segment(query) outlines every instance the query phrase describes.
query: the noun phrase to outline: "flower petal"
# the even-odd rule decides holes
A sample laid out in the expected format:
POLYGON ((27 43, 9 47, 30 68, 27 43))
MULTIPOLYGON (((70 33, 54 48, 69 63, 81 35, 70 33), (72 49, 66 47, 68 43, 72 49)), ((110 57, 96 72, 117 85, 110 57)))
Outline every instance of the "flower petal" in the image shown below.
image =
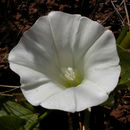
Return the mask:
POLYGON ((90 47, 94 44, 97 39, 104 33, 105 29, 104 27, 96 22, 91 20, 91 19, 85 17, 81 17, 80 19, 77 27, 75 25, 75 28, 77 28, 76 32, 74 38, 75 40, 73 44, 73 49, 75 57, 78 59, 77 62, 78 64, 79 62, 79 60, 82 59, 82 58, 86 53, 90 47))
MULTIPOLYGON (((31 104, 36 106, 39 105, 44 101, 46 101, 46 100, 54 95, 56 95, 63 91, 63 89, 57 85, 52 82, 46 82, 42 81, 44 82, 37 82, 34 84, 32 84, 32 87, 34 87, 34 89, 28 89, 30 90, 22 89, 22 91, 24 94, 24 95, 26 98, 31 104)), ((26 85, 26 89, 28 87, 30 87, 26 85)))
POLYGON ((59 88, 59 84, 57 84, 53 82, 44 75, 41 73, 31 69, 27 67, 16 64, 13 64, 13 62, 10 66, 12 69, 20 75, 21 84, 21 89, 23 93, 26 98, 31 104, 36 106, 37 105, 41 104, 41 102, 42 102, 48 98, 54 95, 63 91, 64 89, 61 85, 59 88))
POLYGON ((87 18, 83 17, 79 15, 72 15, 61 12, 52 12, 47 16, 39 18, 32 28, 25 32, 23 36, 17 46, 10 52, 9 56, 10 68, 20 75, 21 79, 21 88, 25 96, 29 102, 33 105, 40 105, 46 108, 53 109, 57 109, 71 112, 80 111, 85 109, 99 104, 103 102, 108 98, 108 94, 114 89, 118 81, 119 76, 120 72, 119 60, 116 49, 115 40, 111 32, 112 31, 106 31, 104 27, 97 23, 87 18), (63 83, 64 77, 64 69, 66 73, 66 68, 71 68, 83 78, 82 82, 79 86, 70 88, 64 88, 66 87, 60 84, 63 83))
POLYGON ((119 58, 117 53, 115 39, 111 31, 107 30, 101 36, 92 46, 88 51, 85 56, 84 58, 85 66, 84 64, 85 74, 85 78, 89 79, 91 81, 97 83, 95 84, 99 84, 100 87, 108 93, 109 93, 116 87, 119 77, 120 73, 119 58))
POLYGON ((60 69, 58 62, 57 63, 57 58, 56 51, 54 46, 49 23, 47 17, 41 17, 33 26, 32 28, 25 32, 23 36, 16 47, 10 52, 9 56, 9 60, 10 64, 13 63, 14 63, 32 68, 32 69, 45 74, 45 75, 54 80, 58 80, 59 78, 58 79, 59 67, 60 69))
POLYGON ((75 56, 75 60, 74 63, 76 67, 77 70, 78 68, 78 71, 83 71, 80 73, 84 73, 83 66, 84 68, 83 58, 85 54, 86 54, 89 49, 102 34, 104 33, 105 29, 104 27, 96 22, 91 20, 91 19, 85 17, 81 17, 77 23, 79 24, 75 25, 76 31, 73 33, 75 34, 73 40, 74 38, 73 45, 73 55, 75 56))
POLYGON ((78 87, 74 88, 75 90, 75 97, 76 107, 76 111, 81 111, 87 108, 89 108, 93 106, 96 106, 102 103, 108 99, 108 95, 107 94, 104 90, 100 89, 100 86, 96 84, 95 83, 88 80, 84 80, 78 87))
POLYGON ((81 71, 83 67, 83 62, 82 60, 84 55, 97 39, 104 33, 105 29, 103 26, 94 21, 90 20, 91 19, 84 17, 79 16, 81 15, 75 15, 67 14, 62 12, 56 11, 49 13, 49 16, 48 14, 51 29, 53 38, 54 40, 55 47, 56 47, 59 60, 61 67, 70 67, 78 69, 78 71, 81 71))
POLYGON ((52 96, 53 97, 50 97, 42 102, 40 105, 45 108, 50 109, 54 109, 66 111, 70 112, 74 112, 75 111, 75 107, 74 94, 73 88, 68 88, 70 89, 67 89, 57 94, 52 96))
POLYGON ((75 37, 74 38, 75 33, 74 32, 77 28, 77 24, 79 24, 79 19, 82 17, 79 15, 72 15, 57 11, 49 13, 48 18, 50 25, 54 41, 55 46, 57 50, 57 53, 59 57, 59 60, 61 67, 65 68, 66 67, 73 67, 73 59, 74 57, 72 51, 72 43, 75 37))
POLYGON ((108 96, 105 91, 102 90, 102 89, 92 82, 87 80, 84 81, 86 82, 84 82, 77 87, 70 88, 66 90, 61 92, 61 93, 55 95, 42 102, 41 105, 42 106, 49 109, 57 109, 72 112, 81 111, 87 108, 100 104, 106 100, 107 100, 108 96))

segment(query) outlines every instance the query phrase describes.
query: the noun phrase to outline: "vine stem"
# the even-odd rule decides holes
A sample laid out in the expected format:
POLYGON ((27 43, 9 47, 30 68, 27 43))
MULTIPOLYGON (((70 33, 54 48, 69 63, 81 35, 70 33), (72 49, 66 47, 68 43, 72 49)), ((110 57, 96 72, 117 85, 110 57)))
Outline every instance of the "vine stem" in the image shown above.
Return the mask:
POLYGON ((83 130, 89 130, 90 126, 90 118, 91 112, 91 108, 87 108, 89 109, 84 110, 84 120, 83 125, 84 123, 83 127, 83 130))
POLYGON ((28 125, 26 126, 25 130, 31 130, 43 119, 51 113, 51 111, 46 111, 48 112, 43 113, 39 118, 33 121, 28 125))
POLYGON ((68 115, 68 120, 69 126, 69 130, 73 130, 72 120, 71 115, 70 113, 66 114, 68 115))

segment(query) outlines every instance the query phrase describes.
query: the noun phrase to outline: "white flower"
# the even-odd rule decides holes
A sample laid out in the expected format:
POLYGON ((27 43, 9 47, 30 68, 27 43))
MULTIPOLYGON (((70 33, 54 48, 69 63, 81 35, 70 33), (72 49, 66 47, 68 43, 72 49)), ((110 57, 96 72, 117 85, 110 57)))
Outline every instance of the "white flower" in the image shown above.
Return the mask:
POLYGON ((102 103, 107 100, 109 93, 116 87, 120 73, 119 59, 117 53, 115 39, 111 31, 107 30, 101 25, 96 22, 89 19, 90 18, 82 17, 79 15, 73 15, 56 11, 58 12, 52 12, 47 15, 42 17, 38 19, 31 29, 25 32, 18 44, 10 53, 9 56, 10 68, 15 72, 20 75, 21 83, 21 88, 23 93, 26 98, 31 104, 36 106, 40 105, 45 108, 52 109, 57 109, 71 112, 80 111, 90 107, 98 105, 102 103))

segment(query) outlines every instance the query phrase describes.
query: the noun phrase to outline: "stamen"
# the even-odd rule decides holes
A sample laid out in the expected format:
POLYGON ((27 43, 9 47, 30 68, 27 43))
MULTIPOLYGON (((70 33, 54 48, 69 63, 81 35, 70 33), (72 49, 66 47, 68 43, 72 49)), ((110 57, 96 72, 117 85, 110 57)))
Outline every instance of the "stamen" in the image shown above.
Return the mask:
POLYGON ((74 81, 76 76, 75 77, 75 73, 71 67, 68 67, 67 70, 66 70, 64 75, 66 79, 74 81))
POLYGON ((74 87, 78 86, 81 82, 83 78, 82 78, 80 74, 75 71, 74 70, 72 67, 67 67, 69 68, 62 69, 63 77, 63 81, 62 81, 65 87, 66 85, 67 89, 69 87, 74 87))

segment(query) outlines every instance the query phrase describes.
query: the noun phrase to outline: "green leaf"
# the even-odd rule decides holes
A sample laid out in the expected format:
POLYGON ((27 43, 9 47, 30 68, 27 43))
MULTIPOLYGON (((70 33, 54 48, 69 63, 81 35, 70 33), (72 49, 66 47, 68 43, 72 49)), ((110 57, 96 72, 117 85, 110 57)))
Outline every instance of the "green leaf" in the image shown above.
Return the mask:
POLYGON ((26 119, 26 115, 34 114, 33 113, 33 112, 26 108, 22 106, 22 105, 12 101, 6 101, 8 102, 4 103, 4 107, 9 114, 12 115, 18 116, 26 119))
POLYGON ((0 117, 3 116, 5 116, 9 114, 2 108, 1 107, 0 113, 0 117))
POLYGON ((121 78, 119 84, 119 85, 124 84, 128 84, 126 85, 130 84, 130 52, 122 48, 118 45, 117 47, 119 56, 120 58, 121 72, 121 78))
POLYGON ((27 121, 26 124, 27 125, 38 118, 38 114, 33 113, 32 111, 27 108, 26 108, 22 105, 18 103, 11 101, 6 101, 8 102, 4 103, 4 107, 6 111, 7 112, 11 115, 13 115, 21 118, 26 120, 27 121))
POLYGON ((47 111, 45 112, 37 119, 31 122, 30 124, 26 125, 25 130, 32 130, 39 122, 40 124, 41 119, 42 120, 51 113, 51 111, 47 111))
POLYGON ((18 117, 22 119, 26 120, 26 122, 25 127, 32 122, 37 119, 38 119, 38 114, 34 112, 34 109, 30 104, 26 103, 23 102, 22 105, 16 102, 12 101, 8 100, 10 101, 5 101, 4 103, 2 98, 1 98, 0 102, 3 102, 1 105, 0 110, 0 117, 7 115, 6 116, 12 115, 10 116, 13 116, 18 117))
POLYGON ((29 103, 27 101, 23 101, 22 103, 21 101, 21 105, 33 112, 35 112, 35 110, 33 106, 29 103))
POLYGON ((126 48, 130 48, 130 32, 127 32, 126 36, 125 36, 120 45, 122 47, 128 49, 126 48))
POLYGON ((101 106, 105 106, 112 107, 114 106, 115 102, 114 96, 111 94, 108 99, 107 101, 102 104, 101 105, 101 106))
POLYGON ((8 114, 3 107, 3 103, 7 101, 8 100, 10 99, 6 97, 6 99, 4 96, 0 96, 0 117, 3 116, 8 115, 8 114))
POLYGON ((17 117, 13 116, 4 116, 0 117, 0 130, 19 130, 21 126, 23 126, 25 122, 25 120, 23 119, 21 119, 17 117))
POLYGON ((122 30, 117 40, 117 44, 120 45, 120 44, 125 37, 127 33, 128 29, 129 31, 129 26, 127 25, 125 25, 122 30))

